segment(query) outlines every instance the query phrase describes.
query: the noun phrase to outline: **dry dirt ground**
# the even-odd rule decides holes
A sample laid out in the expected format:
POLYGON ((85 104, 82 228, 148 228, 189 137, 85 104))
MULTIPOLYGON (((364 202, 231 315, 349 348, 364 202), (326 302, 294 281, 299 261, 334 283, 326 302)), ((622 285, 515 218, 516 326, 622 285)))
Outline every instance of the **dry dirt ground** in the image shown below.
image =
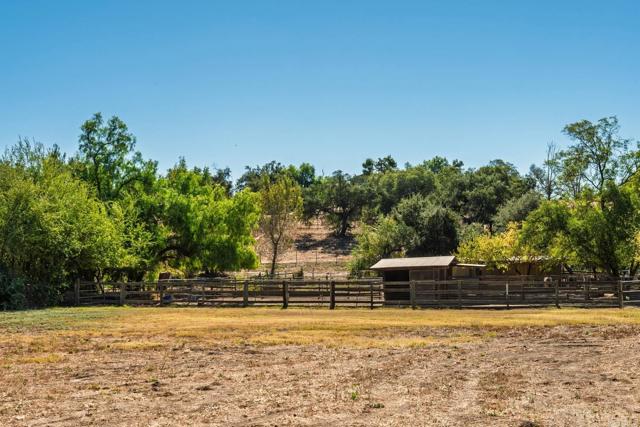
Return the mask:
POLYGON ((0 313, 0 426, 84 426, 88 425, 149 426, 213 425, 236 426, 585 426, 640 426, 640 309, 594 310, 565 309, 496 311, 379 309, 373 310, 270 309, 148 308, 86 308, 0 313))

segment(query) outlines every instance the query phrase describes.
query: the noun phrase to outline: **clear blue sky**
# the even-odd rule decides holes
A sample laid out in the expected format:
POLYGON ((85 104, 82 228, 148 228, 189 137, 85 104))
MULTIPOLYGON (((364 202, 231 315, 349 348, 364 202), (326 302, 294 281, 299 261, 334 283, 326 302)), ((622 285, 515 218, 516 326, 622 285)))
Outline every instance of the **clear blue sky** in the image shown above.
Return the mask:
POLYGON ((80 123, 97 111, 120 116, 138 137, 138 149, 165 169, 183 155, 190 164, 230 166, 237 178, 244 166, 275 160, 288 164, 309 161, 327 173, 339 169, 357 173, 364 158, 391 154, 400 162, 416 163, 436 155, 462 159, 467 166, 478 166, 496 157, 511 161, 523 171, 543 157, 545 144, 551 140, 564 144, 561 128, 572 121, 618 115, 624 136, 640 139, 640 3, 636 1, 350 1, 150 1, 0 1, 0 149, 15 143, 19 134, 75 152, 80 123))

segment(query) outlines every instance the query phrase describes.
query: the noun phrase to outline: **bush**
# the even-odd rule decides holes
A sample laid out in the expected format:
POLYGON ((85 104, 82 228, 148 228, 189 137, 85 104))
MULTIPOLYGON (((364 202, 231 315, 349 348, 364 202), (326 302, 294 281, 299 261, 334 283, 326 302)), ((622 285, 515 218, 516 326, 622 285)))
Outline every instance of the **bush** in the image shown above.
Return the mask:
POLYGON ((5 273, 0 272, 0 309, 5 310, 15 310, 25 308, 27 305, 27 301, 25 289, 25 283, 23 279, 17 278, 12 278, 5 273))

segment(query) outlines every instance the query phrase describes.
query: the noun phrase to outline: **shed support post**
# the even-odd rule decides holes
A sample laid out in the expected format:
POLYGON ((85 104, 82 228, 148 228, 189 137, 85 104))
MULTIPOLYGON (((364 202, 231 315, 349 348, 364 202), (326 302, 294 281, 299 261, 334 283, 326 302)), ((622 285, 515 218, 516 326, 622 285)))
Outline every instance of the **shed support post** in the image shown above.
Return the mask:
POLYGON ((336 282, 332 281, 330 283, 330 304, 329 308, 332 310, 335 309, 336 302, 335 287, 335 283, 336 282))
POLYGON ((246 279, 243 283, 243 307, 247 307, 248 305, 249 296, 248 289, 248 282, 246 279))
POLYGON ((410 281, 409 283, 410 297, 410 302, 412 309, 416 309, 416 286, 414 281, 410 281))
POLYGON ((555 296, 555 302, 556 308, 560 308, 559 297, 559 280, 557 280, 556 279, 554 288, 555 296))

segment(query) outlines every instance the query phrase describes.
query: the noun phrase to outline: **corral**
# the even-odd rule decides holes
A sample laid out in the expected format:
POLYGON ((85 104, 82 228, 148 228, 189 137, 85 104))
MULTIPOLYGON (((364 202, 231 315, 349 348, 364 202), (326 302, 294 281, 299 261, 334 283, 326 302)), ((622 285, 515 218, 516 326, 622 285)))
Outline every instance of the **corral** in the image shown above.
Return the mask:
POLYGON ((153 425, 296 426, 302 425, 473 426, 573 426, 577 425, 634 426, 639 424, 640 375, 635 371, 640 362, 640 309, 617 309, 455 310, 365 309, 267 308, 170 308, 89 307, 0 313, 0 425, 15 426, 153 425))
POLYGON ((245 278, 162 280, 154 282, 76 282, 71 305, 184 305, 207 306, 268 306, 281 305, 284 309, 290 306, 360 307, 372 308, 387 306, 456 308, 469 307, 536 307, 543 306, 620 307, 640 304, 640 281, 563 275, 541 279, 529 276, 485 276, 478 278, 431 280, 401 280, 359 279, 324 280, 320 279, 271 279, 245 278))

